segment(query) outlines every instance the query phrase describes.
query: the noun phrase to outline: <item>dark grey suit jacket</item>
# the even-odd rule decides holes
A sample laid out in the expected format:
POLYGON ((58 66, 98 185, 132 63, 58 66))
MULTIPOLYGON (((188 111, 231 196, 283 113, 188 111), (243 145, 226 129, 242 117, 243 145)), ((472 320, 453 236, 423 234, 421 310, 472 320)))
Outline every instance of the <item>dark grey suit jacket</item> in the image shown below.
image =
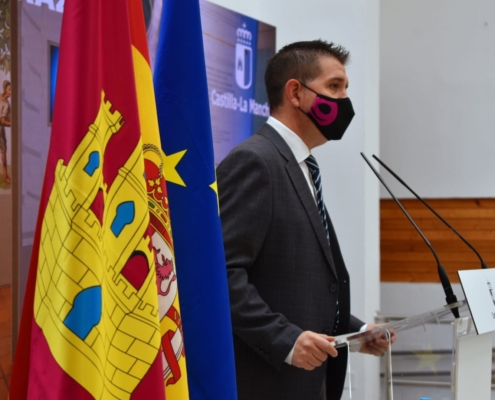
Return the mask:
POLYGON ((325 230, 313 196, 297 161, 283 138, 267 123, 260 131, 234 149, 218 167, 217 172, 233 326, 239 400, 319 400, 324 379, 327 383, 327 399, 341 399, 346 370, 347 352, 341 349, 337 358, 329 360, 313 371, 307 371, 288 365, 284 361, 301 333, 306 330, 333 335, 337 298, 339 302, 340 320, 337 334, 358 330, 364 323, 350 315, 349 278, 330 218, 330 246, 327 240, 325 230))

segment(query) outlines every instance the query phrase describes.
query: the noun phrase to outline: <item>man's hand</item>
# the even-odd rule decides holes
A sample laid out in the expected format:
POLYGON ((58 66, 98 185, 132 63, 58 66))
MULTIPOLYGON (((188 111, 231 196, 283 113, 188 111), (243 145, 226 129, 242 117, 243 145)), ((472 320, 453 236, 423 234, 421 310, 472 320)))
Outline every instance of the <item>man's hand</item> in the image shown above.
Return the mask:
MULTIPOLYGON (((389 346, 389 342, 387 339, 387 335, 384 331, 376 338, 372 340, 362 343, 361 347, 359 352, 367 354, 371 354, 377 356, 381 356, 384 352, 388 350, 389 346)), ((390 337, 390 344, 394 343, 396 339, 396 335, 394 330, 390 329, 389 331, 390 337)), ((369 331, 382 326, 386 324, 368 324, 366 331, 369 331)))
POLYGON ((317 367, 321 366, 324 361, 328 358, 328 355, 335 357, 339 354, 333 345, 334 338, 323 334, 319 334, 311 331, 304 331, 298 338, 295 345, 292 360, 292 365, 307 370, 313 370, 317 367))

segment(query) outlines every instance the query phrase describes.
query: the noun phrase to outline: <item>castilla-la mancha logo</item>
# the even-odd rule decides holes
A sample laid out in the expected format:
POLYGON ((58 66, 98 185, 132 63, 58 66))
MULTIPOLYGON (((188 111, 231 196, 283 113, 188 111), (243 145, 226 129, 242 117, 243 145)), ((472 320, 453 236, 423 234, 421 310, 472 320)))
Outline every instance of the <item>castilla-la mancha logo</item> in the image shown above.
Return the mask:
POLYGON ((247 89, 251 87, 253 78, 253 54, 252 43, 253 35, 246 27, 246 23, 242 23, 242 27, 238 28, 236 32, 237 35, 235 68, 236 72, 236 82, 239 87, 243 89, 247 89))

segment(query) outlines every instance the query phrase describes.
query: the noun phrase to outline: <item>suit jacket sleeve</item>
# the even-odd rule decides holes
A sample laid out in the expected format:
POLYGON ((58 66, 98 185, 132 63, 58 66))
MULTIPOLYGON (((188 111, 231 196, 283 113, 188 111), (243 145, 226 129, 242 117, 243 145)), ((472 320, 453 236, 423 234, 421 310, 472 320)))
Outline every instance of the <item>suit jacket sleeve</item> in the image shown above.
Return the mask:
POLYGON ((356 332, 360 330, 365 324, 366 323, 362 321, 356 317, 352 315, 350 317, 350 325, 349 332, 356 332))
POLYGON ((250 150, 235 149, 220 165, 217 170, 220 206, 228 279, 233 329, 235 334, 274 367, 279 369, 303 330, 290 323, 284 315, 272 311, 259 294, 256 288, 249 280, 249 272, 258 256, 263 245, 265 237, 270 225, 272 209, 272 189, 269 170, 264 160, 256 153, 250 150))

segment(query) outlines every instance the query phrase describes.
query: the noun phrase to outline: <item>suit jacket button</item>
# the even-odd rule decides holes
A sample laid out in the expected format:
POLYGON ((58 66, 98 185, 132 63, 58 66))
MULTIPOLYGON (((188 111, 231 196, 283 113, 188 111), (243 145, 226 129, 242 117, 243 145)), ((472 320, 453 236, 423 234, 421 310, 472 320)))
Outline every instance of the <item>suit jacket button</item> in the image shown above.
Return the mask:
POLYGON ((330 290, 332 293, 337 291, 337 286, 336 284, 332 284, 330 287, 330 290))

